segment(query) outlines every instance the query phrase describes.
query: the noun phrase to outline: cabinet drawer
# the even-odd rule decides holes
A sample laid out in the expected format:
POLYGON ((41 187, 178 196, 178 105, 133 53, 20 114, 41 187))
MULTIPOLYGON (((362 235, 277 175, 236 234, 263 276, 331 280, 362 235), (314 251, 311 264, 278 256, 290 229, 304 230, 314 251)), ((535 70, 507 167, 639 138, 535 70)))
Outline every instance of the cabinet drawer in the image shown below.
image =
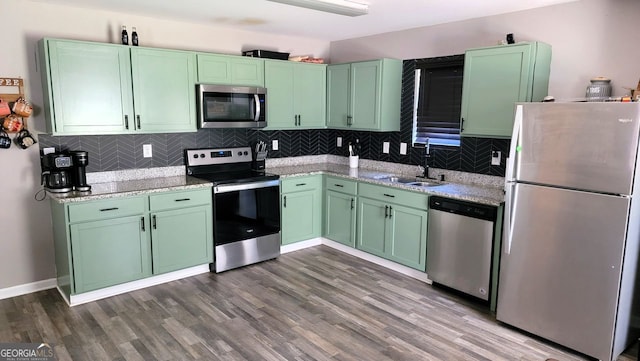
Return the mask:
POLYGON ((68 205, 69 223, 115 218, 145 213, 145 201, 144 197, 127 197, 125 198, 118 198, 94 201, 90 201, 68 205))
POLYGON ((359 187, 359 191, 358 195, 375 199, 380 201, 399 204, 410 207, 427 210, 428 208, 428 195, 423 193, 413 192, 391 187, 382 186, 365 183, 361 183, 359 187))
POLYGON ((312 190, 316 189, 321 188, 321 181, 322 179, 320 175, 315 175, 309 176, 296 177, 281 179, 281 192, 284 193, 312 190))
POLYGON ((342 178, 326 176, 326 189, 354 195, 357 193, 357 182, 349 180, 342 178))
POLYGON ((203 189, 180 191, 176 191, 157 194, 149 196, 150 204, 150 211, 157 211, 171 209, 188 207, 198 205, 210 204, 212 201, 211 188, 203 188, 203 189))

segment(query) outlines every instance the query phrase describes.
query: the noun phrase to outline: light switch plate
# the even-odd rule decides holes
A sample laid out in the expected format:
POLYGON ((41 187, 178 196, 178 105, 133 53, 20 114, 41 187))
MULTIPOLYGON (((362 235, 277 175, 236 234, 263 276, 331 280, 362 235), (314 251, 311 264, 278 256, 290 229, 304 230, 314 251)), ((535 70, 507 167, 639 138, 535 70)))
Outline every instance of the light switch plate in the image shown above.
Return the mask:
POLYGON ((43 148, 43 155, 52 154, 50 153, 55 153, 55 148, 53 147, 45 147, 47 148, 43 148))
POLYGON ((144 158, 148 158, 152 157, 152 144, 143 144, 143 156, 144 158))
POLYGON ((277 151, 279 148, 278 140, 272 140, 272 149, 273 151, 277 151))
POLYGON ((400 145, 400 149, 399 151, 400 155, 406 155, 407 153, 407 143, 401 142, 400 145))
POLYGON ((496 166, 502 165, 501 164, 501 151, 492 151, 491 161, 491 165, 496 166))
POLYGON ((342 137, 337 137, 336 142, 336 146, 338 147, 342 147, 342 137))
POLYGON ((389 154, 390 147, 390 143, 388 142, 383 142, 383 153, 385 154, 389 154))

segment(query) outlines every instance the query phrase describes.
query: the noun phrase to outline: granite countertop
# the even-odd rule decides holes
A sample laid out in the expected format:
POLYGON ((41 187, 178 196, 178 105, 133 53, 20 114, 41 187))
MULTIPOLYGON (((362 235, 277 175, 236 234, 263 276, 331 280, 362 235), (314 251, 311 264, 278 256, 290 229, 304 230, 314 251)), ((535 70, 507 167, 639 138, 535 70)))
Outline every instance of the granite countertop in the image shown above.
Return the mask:
POLYGON ((59 203, 79 202, 117 197, 178 190, 199 188, 212 186, 212 182, 184 175, 179 176, 159 177, 151 178, 104 182, 91 184, 92 188, 90 192, 73 192, 61 194, 52 193, 48 193, 51 198, 59 203))
MULTIPOLYGON (((400 174, 377 169, 357 168, 351 168, 347 165, 330 163, 317 163, 315 164, 306 164, 291 166, 266 167, 269 173, 278 174, 283 178, 316 174, 327 174, 369 183, 395 187, 445 197, 489 205, 498 206, 504 202, 504 195, 503 188, 494 185, 488 186, 445 181, 442 185, 424 187, 386 181, 382 178, 389 176, 415 177, 415 175, 400 174)), ((417 178, 418 181, 425 180, 417 178)))

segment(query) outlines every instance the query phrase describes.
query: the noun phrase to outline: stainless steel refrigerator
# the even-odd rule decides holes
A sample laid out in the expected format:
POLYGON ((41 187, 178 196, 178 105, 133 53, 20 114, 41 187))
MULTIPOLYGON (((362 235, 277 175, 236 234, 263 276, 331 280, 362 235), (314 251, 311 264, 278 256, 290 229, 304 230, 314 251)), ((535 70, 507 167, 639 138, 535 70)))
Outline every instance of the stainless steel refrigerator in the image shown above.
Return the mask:
POLYGON ((637 272, 640 232, 640 176, 638 166, 638 148, 640 129, 640 103, 528 103, 517 105, 513 136, 507 166, 505 215, 499 276, 497 315, 498 320, 601 360, 614 360, 637 336, 638 319, 633 304, 637 272))

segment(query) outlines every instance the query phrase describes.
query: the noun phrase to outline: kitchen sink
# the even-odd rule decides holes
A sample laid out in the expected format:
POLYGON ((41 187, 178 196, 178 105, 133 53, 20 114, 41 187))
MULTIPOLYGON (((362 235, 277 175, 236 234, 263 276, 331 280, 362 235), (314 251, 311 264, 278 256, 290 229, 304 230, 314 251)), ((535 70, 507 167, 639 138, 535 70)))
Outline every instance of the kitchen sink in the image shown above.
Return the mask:
POLYGON ((418 186, 422 187, 426 187, 439 186, 445 184, 445 183, 437 181, 416 181, 407 183, 404 184, 418 186))
POLYGON ((417 179, 413 178, 408 178, 393 176, 389 177, 380 179, 381 181, 385 181, 393 183, 397 183, 406 184, 415 183, 417 179))

